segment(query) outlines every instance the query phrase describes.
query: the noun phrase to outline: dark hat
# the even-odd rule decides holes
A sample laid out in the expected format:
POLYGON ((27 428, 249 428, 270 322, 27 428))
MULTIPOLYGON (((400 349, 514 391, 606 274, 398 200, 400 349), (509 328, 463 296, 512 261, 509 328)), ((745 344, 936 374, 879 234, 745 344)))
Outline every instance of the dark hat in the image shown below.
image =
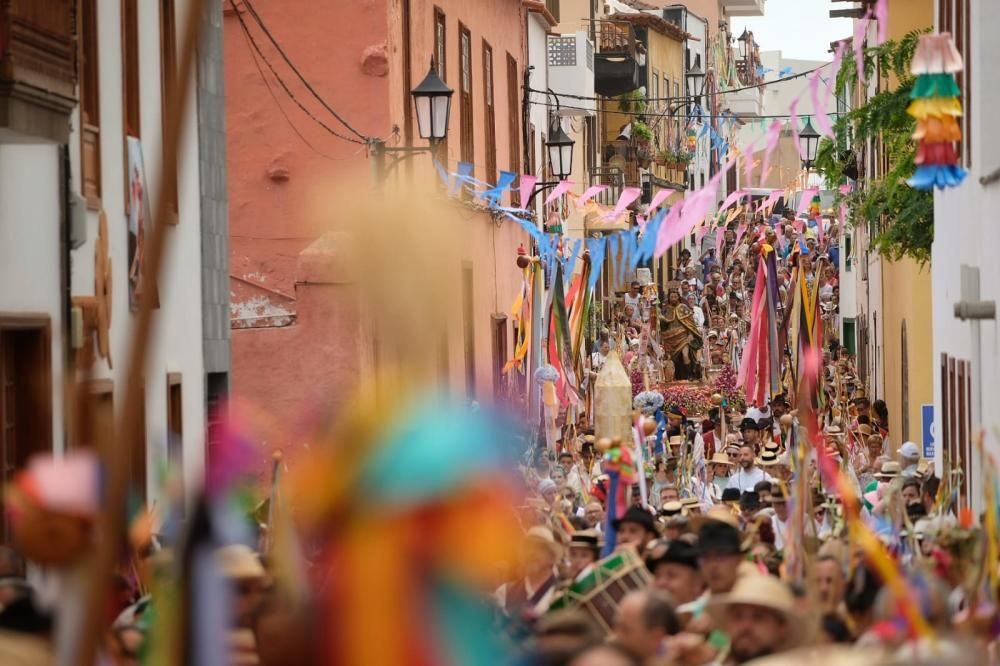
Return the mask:
POLYGON ((759 424, 754 419, 748 418, 743 418, 738 429, 743 430, 759 430, 760 428, 759 424))
POLYGON ((778 404, 783 405, 787 407, 789 404, 785 395, 783 394, 779 394, 771 400, 772 405, 778 404))
POLYGON ((724 502, 738 502, 741 498, 739 489, 735 488, 724 488, 721 499, 724 502))
POLYGON ((683 417, 686 416, 683 409, 677 404, 672 404, 666 410, 668 414, 679 417, 683 417))
POLYGON ((701 555, 739 555, 742 551, 742 540, 739 530, 730 524, 716 520, 707 520, 701 526, 698 532, 698 545, 701 555))
POLYGON ((622 517, 614 520, 612 524, 617 531, 623 523, 629 522, 637 524, 641 526, 651 533, 657 534, 655 519, 650 513, 641 507, 631 506, 622 517))
POLYGON ((699 552, 696 546, 683 539, 676 539, 670 540, 660 539, 648 548, 645 563, 650 572, 654 573, 657 566, 664 563, 675 563, 698 570, 698 558, 699 552))
POLYGON ((760 502, 759 493, 752 491, 744 491, 740 497, 740 507, 741 511, 755 511, 760 509, 760 502))

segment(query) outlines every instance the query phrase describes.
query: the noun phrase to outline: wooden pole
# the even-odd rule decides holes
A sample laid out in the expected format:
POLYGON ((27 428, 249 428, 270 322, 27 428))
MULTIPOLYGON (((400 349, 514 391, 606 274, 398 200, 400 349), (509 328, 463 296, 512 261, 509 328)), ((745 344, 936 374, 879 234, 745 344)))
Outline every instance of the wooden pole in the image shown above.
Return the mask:
POLYGON ((101 447, 106 482, 104 503, 99 519, 95 555, 91 566, 84 621, 75 663, 81 666, 92 666, 105 628, 106 602, 118 554, 123 545, 129 466, 128 448, 144 445, 142 427, 144 372, 153 322, 154 290, 164 259, 170 202, 167 197, 166 174, 175 174, 177 170, 179 140, 183 114, 189 98, 203 0, 188 0, 185 16, 180 65, 173 89, 168 96, 164 124, 164 145, 156 192, 156 203, 151 232, 146 244, 143 271, 144 288, 126 362, 127 374, 125 400, 117 430, 113 438, 101 447))

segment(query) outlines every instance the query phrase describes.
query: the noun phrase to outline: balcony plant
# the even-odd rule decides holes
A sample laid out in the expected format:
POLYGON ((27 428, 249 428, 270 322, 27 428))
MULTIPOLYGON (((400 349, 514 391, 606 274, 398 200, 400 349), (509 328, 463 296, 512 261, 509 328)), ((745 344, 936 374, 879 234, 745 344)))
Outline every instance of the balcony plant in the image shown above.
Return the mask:
POLYGON ((640 88, 618 96, 618 109, 623 113, 629 113, 644 114, 647 108, 647 100, 644 89, 640 88))

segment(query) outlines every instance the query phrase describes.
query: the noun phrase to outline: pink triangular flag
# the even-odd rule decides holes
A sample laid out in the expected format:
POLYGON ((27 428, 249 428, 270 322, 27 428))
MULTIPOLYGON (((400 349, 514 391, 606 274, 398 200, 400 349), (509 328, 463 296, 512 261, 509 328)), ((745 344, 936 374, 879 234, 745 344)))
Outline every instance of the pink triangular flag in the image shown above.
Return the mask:
POLYGON ((888 18, 888 0, 878 0, 874 9, 874 16, 878 23, 877 40, 877 46, 882 44, 887 40, 888 18))
POLYGON ((782 190, 773 190, 766 200, 763 202, 762 210, 770 210, 774 206, 778 199, 782 196, 783 192, 782 190))
POLYGON ((601 184, 597 185, 594 185, 588 188, 577 200, 576 205, 581 207, 589 201, 593 197, 608 189, 608 185, 601 184))
POLYGON ((674 193, 672 190, 664 188, 659 190, 654 194, 650 204, 649 205, 649 212, 651 213, 665 201, 670 195, 674 193))
POLYGON ((789 109, 791 129, 792 129, 794 144, 799 153, 801 159, 805 161, 806 157, 804 149, 799 139, 799 118, 797 114, 797 108, 800 98, 796 97, 792 102, 789 109))
POLYGON ((742 190, 738 190, 729 194, 725 200, 722 203, 719 208, 720 213, 726 210, 734 203, 741 198, 746 195, 746 192, 742 190))
POLYGON ((608 219, 616 219, 624 213, 627 207, 641 195, 641 188, 635 187, 624 188, 615 208, 611 213, 605 216, 608 219))
POLYGON ((686 202, 682 200, 672 206, 663 220, 659 228, 654 256, 658 258, 663 255, 670 246, 668 242, 671 233, 670 229, 678 223, 682 210, 686 202))
POLYGON ((564 194, 570 191, 574 184, 572 181, 564 180, 557 185, 545 200, 546 205, 556 200, 564 194))
POLYGON ((849 184, 846 184, 839 186, 839 191, 841 195, 846 195, 852 191, 852 186, 849 184))
POLYGON ((813 188, 808 188, 802 191, 798 209, 798 213, 800 214, 808 211, 812 199, 818 192, 818 187, 811 187, 813 188))
POLYGON ((527 174, 523 174, 520 176, 519 187, 519 194, 521 206, 525 208, 538 180, 537 176, 527 174))

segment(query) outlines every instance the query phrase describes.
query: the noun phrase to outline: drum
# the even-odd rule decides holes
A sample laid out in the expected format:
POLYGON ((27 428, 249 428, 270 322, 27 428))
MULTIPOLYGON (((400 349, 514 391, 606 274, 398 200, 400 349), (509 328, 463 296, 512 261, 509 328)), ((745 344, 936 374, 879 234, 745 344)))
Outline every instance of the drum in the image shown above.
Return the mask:
POLYGON ((572 584, 551 605, 549 611, 567 608, 578 608, 586 612, 598 627, 607 634, 611 633, 615 615, 621 600, 627 593, 648 587, 651 577, 641 558, 631 550, 623 550, 597 562, 586 575, 572 584))

